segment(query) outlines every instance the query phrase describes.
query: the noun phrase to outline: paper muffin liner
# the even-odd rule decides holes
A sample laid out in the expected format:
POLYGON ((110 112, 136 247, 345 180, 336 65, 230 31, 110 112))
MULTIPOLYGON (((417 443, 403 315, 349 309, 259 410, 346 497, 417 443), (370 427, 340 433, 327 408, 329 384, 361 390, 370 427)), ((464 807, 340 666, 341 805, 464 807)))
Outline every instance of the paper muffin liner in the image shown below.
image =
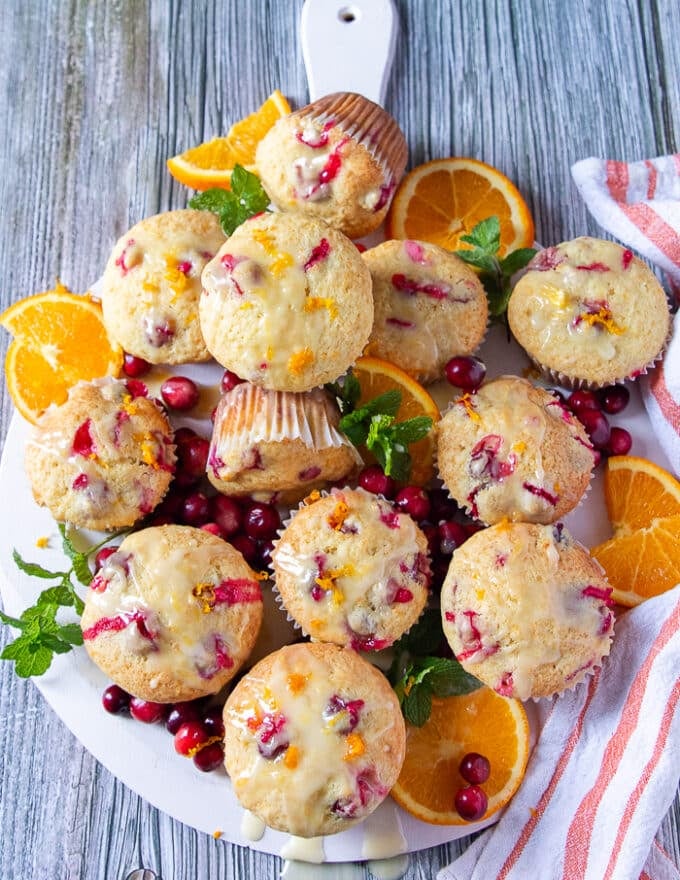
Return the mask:
POLYGON ((323 97, 291 114, 294 119, 311 121, 322 126, 327 123, 335 124, 348 136, 365 147, 382 168, 389 182, 396 185, 404 174, 408 156, 408 149, 405 137, 395 119, 380 106, 359 94, 347 92, 337 92, 323 97))

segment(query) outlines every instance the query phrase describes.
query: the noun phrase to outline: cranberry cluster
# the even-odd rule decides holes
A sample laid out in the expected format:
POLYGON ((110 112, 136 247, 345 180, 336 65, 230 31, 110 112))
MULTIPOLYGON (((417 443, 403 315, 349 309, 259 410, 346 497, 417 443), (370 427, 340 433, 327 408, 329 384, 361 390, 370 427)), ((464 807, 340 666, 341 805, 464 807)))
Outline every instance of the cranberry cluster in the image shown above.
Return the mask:
POLYGON ((470 822, 480 820, 486 812, 488 805, 488 799, 480 785, 488 780, 490 773, 490 763, 486 757, 480 754, 472 752, 463 757, 459 766, 459 772, 463 779, 470 784, 459 789, 456 794, 454 800, 456 810, 463 819, 470 822))
POLYGON ((623 411, 629 403, 630 395, 628 388, 622 385, 613 385, 594 391, 581 389, 574 391, 567 397, 560 395, 562 402, 577 417, 584 427, 595 449, 596 455, 596 464, 604 457, 611 455, 627 455, 632 447, 632 437, 626 429, 611 425, 606 415, 614 415, 623 411))

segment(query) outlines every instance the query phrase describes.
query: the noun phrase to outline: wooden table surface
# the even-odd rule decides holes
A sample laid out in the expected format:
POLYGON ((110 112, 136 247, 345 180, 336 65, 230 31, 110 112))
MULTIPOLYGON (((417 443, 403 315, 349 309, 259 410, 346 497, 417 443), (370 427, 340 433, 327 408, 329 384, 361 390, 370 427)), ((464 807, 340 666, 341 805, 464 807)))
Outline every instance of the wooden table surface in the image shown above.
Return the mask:
MULTIPOLYGON (((6 0, 0 20, 2 136, 0 140, 0 306, 53 285, 56 276, 77 292, 99 277, 113 243, 133 222, 159 211, 186 206, 187 192, 165 172, 165 158, 226 130, 231 122, 252 111, 277 86, 296 107, 307 102, 307 85, 298 40, 301 0, 69 0, 6 0)), ((607 4, 574 0, 396 0, 401 29, 386 104, 406 131, 411 165, 450 155, 474 156, 500 168, 517 183, 534 213, 537 239, 548 245, 582 234, 601 234, 571 183, 570 164, 591 155, 630 160, 676 151, 680 146, 680 17, 677 0, 612 0, 607 4)), ((141 865, 154 869, 165 880, 279 877, 281 860, 202 835, 152 808, 97 764, 51 711, 32 684, 15 678, 10 663, 0 663, 0 879, 57 880, 64 878, 119 880, 141 865)), ((430 878, 462 848, 456 843, 413 855, 406 878, 430 878)), ((661 827, 662 841, 679 858, 678 799, 661 827)), ((14 408, 3 386, 0 428, 4 439, 14 408)), ((11 515, 11 499, 1 499, 2 519, 11 515)), ((3 358, 9 335, 0 333, 3 358)), ((12 634, 2 627, 3 645, 12 634)))

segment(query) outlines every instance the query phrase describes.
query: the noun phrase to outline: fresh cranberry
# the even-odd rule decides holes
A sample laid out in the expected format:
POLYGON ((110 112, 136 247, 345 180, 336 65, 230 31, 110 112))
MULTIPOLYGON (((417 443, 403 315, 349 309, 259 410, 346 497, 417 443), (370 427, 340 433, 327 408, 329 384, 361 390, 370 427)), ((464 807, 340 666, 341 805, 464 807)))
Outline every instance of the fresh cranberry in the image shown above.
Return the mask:
POLYGON ((616 414, 624 410, 628 404, 630 399, 630 391, 626 386, 620 385, 616 385, 603 388, 598 391, 598 395, 602 408, 606 414, 616 414))
POLYGON ((196 767, 203 772, 210 772, 217 769, 223 764, 224 758, 224 749, 222 743, 216 742, 203 748, 193 756, 193 762, 196 767))
POLYGON ((167 705, 151 701, 144 700, 133 696, 130 700, 130 713, 136 720, 149 724, 156 723, 164 719, 168 709, 167 705))
POLYGON ((260 567, 265 568, 269 567, 271 564, 271 555, 274 548, 274 542, 270 540, 266 541, 262 541, 258 542, 258 547, 257 560, 260 567))
POLYGON ((613 426, 610 432, 610 436, 605 451, 611 455, 626 455, 630 452, 632 445, 632 438, 630 433, 626 430, 617 426, 613 426))
POLYGON ((474 785, 478 785, 485 782, 489 778, 490 772, 490 764, 488 759, 484 756, 478 753, 473 752, 465 755, 462 759, 459 767, 459 771, 462 777, 468 782, 474 785))
POLYGON ((135 356, 128 353, 124 353, 123 371, 128 377, 136 378, 144 375, 150 371, 152 365, 148 362, 140 357, 135 356))
POLYGON ((177 753, 187 756, 192 756, 207 743, 209 736, 202 723, 198 720, 190 720, 179 726, 174 736, 174 746, 177 753))
POLYGON ((468 534, 464 525, 453 520, 449 520, 441 523, 438 527, 440 542, 439 547, 440 553, 446 556, 450 556, 453 552, 467 540, 468 534))
POLYGON ((429 497, 431 505, 431 512, 430 517, 431 521, 437 524, 442 520, 452 519, 459 510, 457 503, 450 497, 447 491, 443 489, 436 488, 429 491, 429 497))
POLYGON ((140 380, 132 378, 125 381, 127 391, 133 398, 148 397, 148 388, 146 384, 140 380))
POLYGON ((184 500, 180 514, 181 521, 187 525, 200 526, 208 521, 210 514, 210 504, 208 498, 204 493, 198 491, 190 493, 184 500))
POLYGON ((207 522, 200 526, 201 529, 219 538, 223 538, 223 533, 218 524, 214 522, 207 522))
POLYGON ((610 426, 606 417, 600 410, 588 409, 579 411, 578 416, 594 446, 599 449, 605 449, 609 441, 610 435, 610 426))
POLYGON ((234 498, 222 495, 216 495, 210 499, 210 515, 212 520, 218 524, 224 535, 228 537, 237 533, 243 527, 244 512, 240 504, 234 498))
POLYGON ((270 540, 276 536, 277 532, 281 525, 280 515, 275 507, 271 505, 259 502, 254 502, 247 508, 244 523, 244 530, 247 535, 255 539, 270 540))
POLYGON ((255 539, 245 534, 238 534, 233 536, 229 539, 231 544, 242 554, 246 562, 252 565, 256 560, 258 553, 258 547, 255 539))
POLYGON ((131 699, 130 694, 117 685, 113 684, 105 689, 102 695, 102 704, 105 710, 112 714, 120 714, 129 712, 131 699))
POLYGON ((585 410, 601 410, 601 403, 599 397, 592 391, 580 389, 572 392, 567 401, 568 407, 575 413, 580 413, 585 410))
POLYGON ((602 455, 601 451, 597 449, 593 449, 592 453, 594 462, 594 467, 597 467, 600 463, 602 459, 602 455))
POLYGON ((482 818, 488 806, 488 800, 486 795, 482 789, 475 785, 472 785, 461 789, 455 794, 455 806, 457 811, 462 818, 467 821, 476 821, 482 818))
POLYGON ((398 507, 417 521, 425 520, 429 517, 431 507, 429 498, 426 492, 421 487, 409 485, 399 491, 396 496, 395 502, 398 507))
POLYGON ((118 546, 108 546, 100 549, 95 556, 94 563, 95 573, 99 571, 104 565, 107 559, 119 550, 118 546))
POLYGON ((220 383, 221 390, 224 394, 228 392, 238 385, 245 381, 236 374, 229 370, 225 370, 220 383))
POLYGON ((392 477, 385 474, 379 465, 372 465, 363 469, 359 475, 358 481, 359 485, 367 491, 372 493, 381 495, 389 499, 394 497, 396 490, 396 484, 392 477))
POLYGON ((196 435, 177 446, 177 455, 176 478, 180 485, 190 485, 201 479, 205 473, 209 454, 209 441, 199 435, 196 435))
POLYGON ((174 441, 179 450, 191 440, 199 435, 191 428, 183 426, 176 429, 174 433, 174 441))
POLYGON ((450 359, 445 367, 446 378, 450 384, 469 392, 474 392, 479 388, 484 380, 486 373, 486 366, 480 359, 473 356, 457 356, 450 359))
POLYGON ((163 382, 160 388, 160 392, 163 400, 167 406, 174 410, 181 411, 185 411, 194 407, 198 402, 200 394, 197 386, 192 380, 187 377, 179 376, 173 376, 163 382))
POLYGON ((224 737, 224 722, 221 708, 216 707, 206 711, 202 718, 203 725, 210 736, 215 736, 224 737))
POLYGON ((173 705, 166 719, 165 726, 169 733, 175 735, 181 726, 191 721, 195 721, 199 719, 199 711, 195 702, 181 702, 173 705))

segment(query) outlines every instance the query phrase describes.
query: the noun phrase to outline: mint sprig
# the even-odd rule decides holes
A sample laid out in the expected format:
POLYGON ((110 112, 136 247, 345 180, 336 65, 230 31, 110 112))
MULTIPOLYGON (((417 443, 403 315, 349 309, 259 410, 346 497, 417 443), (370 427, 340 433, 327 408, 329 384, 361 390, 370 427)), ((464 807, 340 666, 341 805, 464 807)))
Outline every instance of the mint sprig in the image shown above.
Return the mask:
POLYGON ((511 283, 512 276, 527 265, 537 251, 532 248, 523 248, 512 251, 503 258, 499 258, 498 253, 500 246, 500 222, 498 216, 491 216, 477 224, 468 235, 461 236, 461 240, 472 247, 455 251, 456 255, 469 264, 480 269, 480 279, 487 295, 490 316, 497 319, 504 317, 512 290, 511 283))
POLYGON ((81 627, 78 623, 61 624, 56 620, 60 608, 73 608, 78 616, 82 614, 84 604, 77 591, 73 578, 85 587, 93 580, 87 558, 119 535, 125 534, 127 530, 109 536, 99 544, 84 552, 78 551, 74 546, 63 524, 58 524, 62 540, 63 550, 72 563, 68 571, 51 571, 36 563, 25 561, 17 551, 13 549, 13 559, 19 569, 29 576, 58 582, 41 592, 34 605, 24 610, 18 619, 0 612, 0 621, 19 630, 20 634, 2 650, 0 659, 14 660, 16 674, 23 678, 42 675, 50 666, 55 654, 66 653, 83 642, 81 627))
POLYGON ((270 200, 256 174, 247 171, 243 166, 236 164, 233 170, 230 182, 231 189, 211 188, 192 197, 189 202, 189 208, 209 211, 217 215, 225 235, 230 236, 239 225, 252 216, 267 210, 270 200))

